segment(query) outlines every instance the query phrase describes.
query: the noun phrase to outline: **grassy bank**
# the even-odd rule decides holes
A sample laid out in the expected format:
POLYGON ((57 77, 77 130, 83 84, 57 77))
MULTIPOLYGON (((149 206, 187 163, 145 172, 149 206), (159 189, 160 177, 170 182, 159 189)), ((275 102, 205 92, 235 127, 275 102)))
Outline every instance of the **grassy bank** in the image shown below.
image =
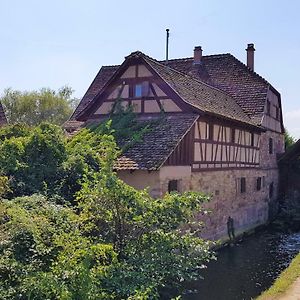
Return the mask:
POLYGON ((256 300, 265 300, 276 299, 286 292, 293 283, 299 276, 300 278, 300 252, 292 261, 288 268, 285 269, 276 280, 274 284, 266 291, 261 294, 256 300))

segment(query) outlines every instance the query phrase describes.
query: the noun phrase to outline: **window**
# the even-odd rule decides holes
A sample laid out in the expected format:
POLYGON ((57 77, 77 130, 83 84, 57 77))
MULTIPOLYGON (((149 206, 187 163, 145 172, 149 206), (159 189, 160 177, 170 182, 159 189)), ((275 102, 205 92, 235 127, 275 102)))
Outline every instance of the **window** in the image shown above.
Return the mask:
POLYGON ((246 178, 244 177, 243 176, 240 180, 240 191, 241 193, 245 193, 246 191, 246 178))
POLYGON ((134 84, 133 91, 133 95, 135 98, 144 97, 148 96, 149 94, 149 82, 146 81, 135 85, 134 84))
POLYGON ((272 199, 273 198, 274 190, 274 185, 272 181, 269 186, 269 199, 272 199))
POLYGON ((267 115, 270 115, 271 109, 271 105, 269 100, 267 100, 267 113, 266 111, 267 115))
POLYGON ((142 84, 136 84, 134 90, 134 97, 142 97, 142 84))
POLYGON ((262 184, 262 178, 260 177, 258 177, 256 181, 256 190, 259 191, 261 190, 262 184))
POLYGON ((273 154, 273 139, 271 138, 269 138, 269 154, 273 154))
POLYGON ((170 180, 168 184, 168 192, 170 193, 174 191, 178 191, 178 180, 170 180))

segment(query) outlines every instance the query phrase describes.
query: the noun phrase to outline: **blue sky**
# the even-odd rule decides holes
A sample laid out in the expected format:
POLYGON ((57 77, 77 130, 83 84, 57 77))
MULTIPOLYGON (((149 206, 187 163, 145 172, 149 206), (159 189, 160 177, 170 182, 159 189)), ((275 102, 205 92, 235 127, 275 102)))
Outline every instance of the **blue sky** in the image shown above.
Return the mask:
POLYGON ((118 64, 122 62, 124 57, 133 51, 140 50, 157 59, 163 59, 165 55, 165 29, 170 27, 170 58, 187 57, 192 56, 194 46, 201 45, 205 54, 231 53, 244 62, 246 58, 245 46, 252 41, 255 45, 255 70, 269 81, 281 92, 285 125, 293 136, 300 138, 300 101, 298 92, 300 63, 300 1, 295 0, 281 1, 275 0, 229 1, 213 0, 207 1, 197 0, 174 1, 164 0, 141 1, 131 0, 124 1, 68 0, 25 0, 0 0, 0 95, 6 87, 23 90, 30 90, 45 87, 56 89, 67 84, 75 90, 75 97, 82 97, 101 65, 118 64))

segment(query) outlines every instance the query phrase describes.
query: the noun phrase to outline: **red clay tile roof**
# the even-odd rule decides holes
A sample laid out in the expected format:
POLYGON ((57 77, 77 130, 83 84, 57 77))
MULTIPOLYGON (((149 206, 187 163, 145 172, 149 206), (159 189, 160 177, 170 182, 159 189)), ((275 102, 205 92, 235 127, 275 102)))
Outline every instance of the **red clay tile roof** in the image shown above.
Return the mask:
POLYGON ((250 124, 255 125, 252 121, 249 116, 245 114, 241 108, 230 95, 217 88, 203 82, 190 75, 183 73, 171 68, 166 68, 166 66, 146 56, 143 57, 149 65, 157 72, 164 81, 168 83, 183 100, 188 103, 204 112, 225 117, 231 119, 250 124))
POLYGON ((117 161, 115 165, 116 170, 134 170, 138 169, 145 170, 155 170, 159 169, 193 125, 199 116, 195 114, 178 114, 175 116, 168 116, 164 119, 154 125, 150 131, 143 136, 143 141, 137 143, 128 148, 117 161))
MULTIPOLYGON (((248 115, 256 124, 260 124, 262 115, 264 108, 268 89, 272 86, 263 78, 256 73, 250 70, 247 66, 230 54, 221 54, 217 55, 202 56, 202 65, 193 65, 193 58, 172 59, 167 62, 170 68, 189 75, 201 81, 220 89, 230 95, 242 109, 244 113, 248 115)), ((70 119, 76 119, 76 117, 93 99, 120 66, 103 66, 100 70, 77 108, 70 119)))
POLYGON ((190 74, 219 88, 226 92, 234 98, 237 103, 243 110, 247 114, 253 119, 261 121, 262 114, 264 110, 268 88, 271 86, 266 80, 256 73, 248 68, 248 67, 229 53, 227 54, 221 54, 217 55, 203 56, 202 65, 197 66, 198 70, 195 70, 195 66, 193 66, 193 58, 189 58, 169 60, 170 67, 185 73, 190 74))

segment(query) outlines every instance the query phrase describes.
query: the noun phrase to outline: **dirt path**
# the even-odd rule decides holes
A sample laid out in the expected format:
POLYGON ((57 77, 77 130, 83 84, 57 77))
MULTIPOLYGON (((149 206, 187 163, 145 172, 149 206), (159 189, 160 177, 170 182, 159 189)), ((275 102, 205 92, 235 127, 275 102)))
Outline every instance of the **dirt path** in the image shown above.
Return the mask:
POLYGON ((300 276, 290 287, 287 291, 286 293, 285 293, 281 296, 275 299, 278 300, 300 300, 300 276))

